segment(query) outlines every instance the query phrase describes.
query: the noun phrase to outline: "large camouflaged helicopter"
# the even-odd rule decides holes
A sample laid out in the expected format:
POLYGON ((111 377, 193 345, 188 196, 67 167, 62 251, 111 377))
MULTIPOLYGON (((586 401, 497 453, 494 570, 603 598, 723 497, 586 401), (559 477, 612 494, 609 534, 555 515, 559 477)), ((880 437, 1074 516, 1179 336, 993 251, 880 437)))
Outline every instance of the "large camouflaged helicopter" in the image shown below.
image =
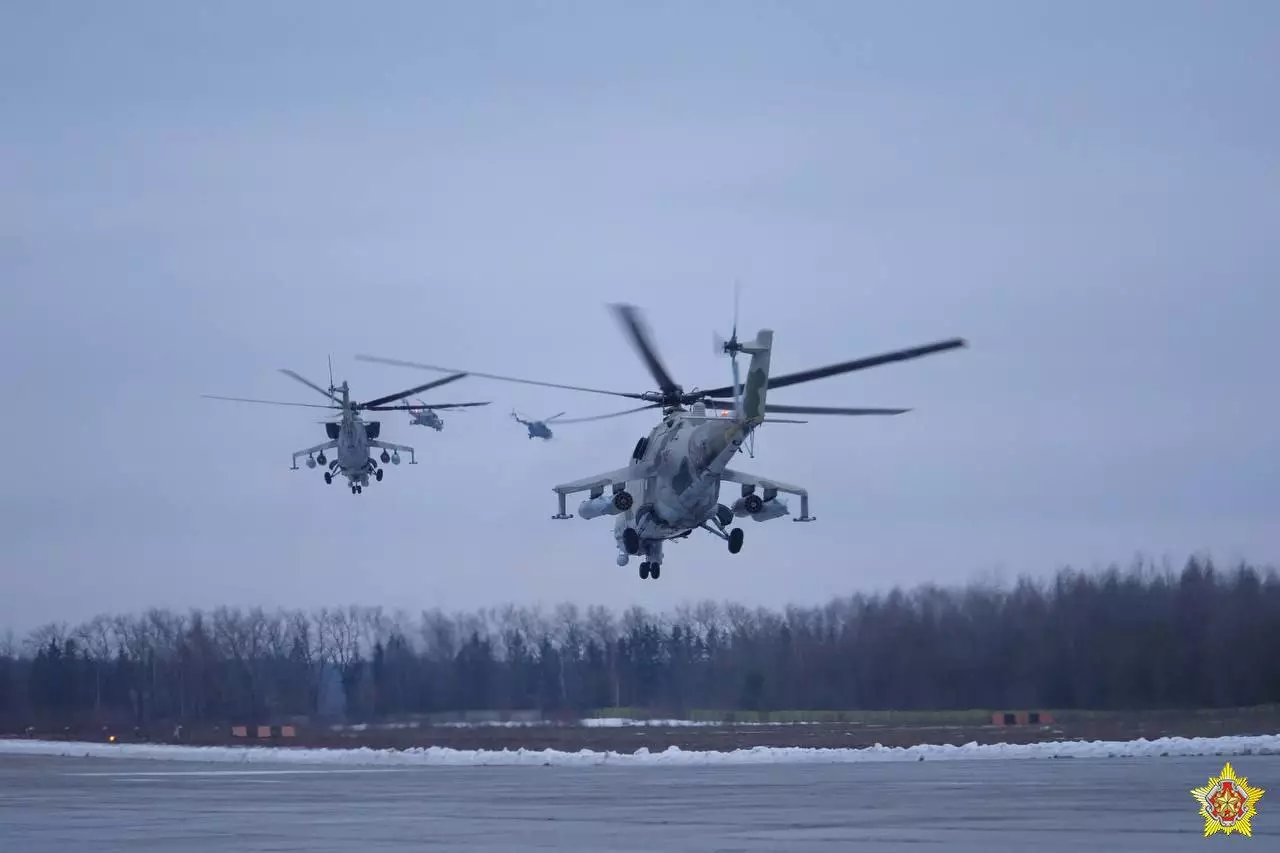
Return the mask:
MULTIPOLYGON (((577 508, 581 517, 615 516, 614 537, 618 551, 617 564, 624 567, 632 556, 640 556, 639 574, 642 579, 660 577, 664 542, 685 538, 700 528, 726 541, 729 552, 737 554, 743 546, 744 530, 729 527, 735 518, 750 517, 759 523, 790 514, 786 504, 777 499, 780 492, 798 496, 801 506, 796 522, 811 522, 808 491, 802 487, 728 468, 728 463, 761 423, 786 419, 770 418, 771 414, 844 415, 898 415, 910 410, 898 408, 842 408, 766 403, 767 391, 966 346, 966 340, 957 338, 781 376, 769 376, 774 331, 762 328, 750 342, 738 342, 736 316, 731 338, 718 344, 732 361, 733 385, 687 392, 677 385, 659 359, 636 307, 619 303, 611 306, 660 390, 644 392, 619 392, 467 371, 471 376, 643 400, 646 405, 608 415, 617 416, 661 408, 663 419, 636 443, 626 466, 552 487, 559 504, 554 519, 568 519, 566 496, 587 491, 589 495, 577 508), (741 484, 741 496, 729 506, 718 501, 722 481, 741 484), (745 385, 739 383, 737 353, 750 355, 745 385), (730 409, 728 418, 708 411, 730 409)), ((371 356, 355 356, 360 360, 450 372, 455 369, 371 356)))

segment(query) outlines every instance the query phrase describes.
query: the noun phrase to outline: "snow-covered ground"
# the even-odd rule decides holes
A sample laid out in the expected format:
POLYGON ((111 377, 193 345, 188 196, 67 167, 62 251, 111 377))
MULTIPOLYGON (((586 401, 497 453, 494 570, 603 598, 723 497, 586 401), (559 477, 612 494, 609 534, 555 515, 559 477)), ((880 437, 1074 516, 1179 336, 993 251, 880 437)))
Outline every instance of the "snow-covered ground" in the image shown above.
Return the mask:
POLYGON ((400 750, 286 748, 272 747, 214 747, 21 740, 0 740, 0 755, 59 756, 241 763, 271 763, 362 766, 429 765, 457 766, 486 765, 729 765, 783 763, 842 763, 894 761, 1083 758, 1280 754, 1280 734, 1246 737, 1141 739, 1127 742, 1069 742, 1026 744, 921 745, 907 748, 876 746, 858 749, 777 748, 759 747, 726 752, 681 750, 675 746, 658 753, 642 748, 633 753, 542 750, 477 751, 435 747, 400 750))

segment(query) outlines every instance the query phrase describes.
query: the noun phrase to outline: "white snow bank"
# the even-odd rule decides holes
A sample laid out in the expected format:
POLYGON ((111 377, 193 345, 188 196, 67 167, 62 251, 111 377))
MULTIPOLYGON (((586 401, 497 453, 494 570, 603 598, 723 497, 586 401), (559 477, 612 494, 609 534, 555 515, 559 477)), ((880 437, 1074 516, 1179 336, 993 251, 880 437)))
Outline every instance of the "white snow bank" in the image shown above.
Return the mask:
POLYGON ((682 750, 674 746, 656 754, 643 747, 633 753, 542 750, 477 751, 435 747, 400 750, 291 748, 285 747, 215 747, 22 740, 0 740, 0 755, 26 755, 246 763, 269 763, 372 766, 617 765, 729 765, 786 763, 847 763, 892 761, 1081 758, 1280 754, 1280 735, 1207 738, 1162 738, 1153 740, 978 745, 923 745, 905 748, 877 746, 862 748, 790 748, 758 747, 727 752, 682 750))
POLYGON ((574 725, 591 728, 607 728, 641 726, 668 727, 694 727, 760 725, 760 723, 728 723, 721 721, 714 721, 679 719, 650 719, 616 718, 600 717, 602 718, 584 718, 578 721, 574 725))
POLYGON ((721 720, 608 718, 584 718, 565 722, 550 720, 495 720, 428 722, 416 721, 373 724, 369 723, 335 724, 329 727, 334 731, 351 731, 360 732, 374 730, 416 729, 428 727, 453 728, 516 728, 559 727, 612 728, 629 727, 731 727, 792 726, 817 725, 812 721, 766 722, 750 721, 729 722, 721 720))

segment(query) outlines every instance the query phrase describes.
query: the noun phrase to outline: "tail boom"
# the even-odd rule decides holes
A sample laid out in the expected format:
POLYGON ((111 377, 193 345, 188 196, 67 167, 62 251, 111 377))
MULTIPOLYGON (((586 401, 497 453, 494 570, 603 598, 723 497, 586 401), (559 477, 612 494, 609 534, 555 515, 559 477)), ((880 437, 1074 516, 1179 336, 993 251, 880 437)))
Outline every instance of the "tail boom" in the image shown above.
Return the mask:
POLYGON ((741 410, 735 412, 736 418, 720 438, 725 443, 710 461, 704 471, 703 476, 718 477, 754 430, 766 420, 765 402, 768 384, 773 331, 766 329, 758 331, 755 341, 740 346, 741 351, 751 354, 745 383, 741 395, 741 410))
POLYGON ((764 422, 766 413, 765 409, 768 386, 773 330, 763 329, 758 332, 755 340, 742 346, 742 351, 750 353, 751 357, 747 370, 747 374, 742 396, 742 417, 749 429, 764 422))

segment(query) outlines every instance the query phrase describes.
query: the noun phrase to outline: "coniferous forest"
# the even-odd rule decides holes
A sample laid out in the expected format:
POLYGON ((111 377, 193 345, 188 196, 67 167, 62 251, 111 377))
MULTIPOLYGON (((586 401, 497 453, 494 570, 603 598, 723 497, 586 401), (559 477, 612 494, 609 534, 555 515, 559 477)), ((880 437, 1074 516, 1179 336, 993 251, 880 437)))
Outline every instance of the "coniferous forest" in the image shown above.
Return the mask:
POLYGON ((1224 568, 1193 558, 1180 571, 1146 565, 1088 573, 1064 570, 1040 583, 1023 577, 1010 586, 927 587, 839 598, 820 606, 753 610, 733 603, 703 602, 665 614, 563 605, 549 612, 510 607, 475 613, 395 613, 381 608, 337 607, 310 612, 228 608, 180 613, 161 610, 98 617, 81 626, 49 624, 24 637, 0 638, 0 726, 9 731, 28 725, 204 723, 292 718, 371 720, 401 714, 489 709, 534 710, 554 717, 609 707, 641 708, 672 715, 692 709, 791 710, 1036 708, 1109 710, 1238 707, 1280 702, 1280 577, 1272 570, 1243 565, 1224 568))

